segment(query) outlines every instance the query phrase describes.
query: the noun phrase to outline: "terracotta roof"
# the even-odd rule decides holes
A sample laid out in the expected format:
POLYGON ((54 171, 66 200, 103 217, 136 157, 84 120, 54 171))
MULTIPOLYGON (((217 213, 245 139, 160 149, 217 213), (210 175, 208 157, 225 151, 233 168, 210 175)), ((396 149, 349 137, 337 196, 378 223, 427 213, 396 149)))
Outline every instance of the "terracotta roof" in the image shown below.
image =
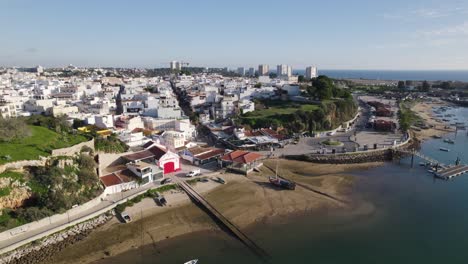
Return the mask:
POLYGON ((225 151, 226 150, 220 149, 213 149, 208 152, 198 155, 194 156, 198 159, 203 160, 212 158, 218 156, 222 155, 225 151))
POLYGON ((226 161, 230 161, 238 163, 242 163, 247 164, 259 159, 260 158, 264 156, 262 155, 257 153, 245 151, 237 150, 227 154, 222 157, 222 160, 226 161))
POLYGON ((161 148, 157 146, 154 146, 150 148, 147 151, 151 152, 153 154, 154 158, 158 160, 165 154, 166 154, 166 150, 164 150, 161 148))
POLYGON ((197 155, 203 153, 207 151, 206 149, 199 146, 194 146, 196 147, 189 148, 188 151, 190 151, 193 155, 197 155))
POLYGON ((135 180, 136 179, 136 175, 130 170, 128 169, 126 169, 121 171, 115 172, 113 173, 120 178, 122 182, 130 182, 135 180))
POLYGON ((121 179, 114 174, 113 172, 112 174, 110 174, 100 177, 100 181, 107 187, 120 184, 122 183, 121 179))

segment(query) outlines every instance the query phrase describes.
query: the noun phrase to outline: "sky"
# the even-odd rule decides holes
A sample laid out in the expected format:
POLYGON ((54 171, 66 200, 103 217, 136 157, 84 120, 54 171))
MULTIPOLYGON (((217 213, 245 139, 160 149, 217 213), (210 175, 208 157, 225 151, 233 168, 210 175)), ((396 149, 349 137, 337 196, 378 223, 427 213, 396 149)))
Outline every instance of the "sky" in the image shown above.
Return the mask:
POLYGON ((39 65, 50 67, 69 65, 92 67, 144 67, 153 68, 168 67, 169 61, 178 60, 189 62, 191 66, 222 67, 256 67, 260 64, 269 64, 271 68, 278 64, 290 64, 297 70, 313 64, 320 69, 348 69, 439 70, 468 69, 468 0, 393 0, 389 1, 375 0, 268 0, 116 0, 0 0, 0 66, 30 66, 39 65))

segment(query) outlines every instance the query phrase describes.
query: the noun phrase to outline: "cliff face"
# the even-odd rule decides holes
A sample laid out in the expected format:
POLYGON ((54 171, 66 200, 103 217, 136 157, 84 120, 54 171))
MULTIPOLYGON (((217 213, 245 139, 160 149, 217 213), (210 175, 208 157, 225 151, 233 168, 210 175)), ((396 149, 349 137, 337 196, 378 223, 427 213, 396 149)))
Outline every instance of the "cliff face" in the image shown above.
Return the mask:
POLYGON ((0 210, 7 208, 14 209, 22 206, 27 199, 31 197, 31 192, 29 188, 25 184, 13 179, 9 178, 0 178, 0 189, 3 190, 3 196, 0 197, 0 210))

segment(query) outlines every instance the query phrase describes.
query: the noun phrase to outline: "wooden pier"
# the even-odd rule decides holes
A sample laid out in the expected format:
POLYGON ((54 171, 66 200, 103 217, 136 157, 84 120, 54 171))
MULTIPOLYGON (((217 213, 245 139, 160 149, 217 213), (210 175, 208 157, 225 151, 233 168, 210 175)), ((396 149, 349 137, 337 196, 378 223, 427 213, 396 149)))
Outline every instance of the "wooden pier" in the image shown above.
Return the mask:
POLYGON ((436 177, 447 180, 452 178, 455 177, 459 176, 468 172, 468 165, 454 165, 456 166, 447 167, 434 173, 436 177))
POLYGON ((269 262, 270 257, 268 253, 259 246, 235 225, 230 221, 213 206, 197 192, 188 184, 184 181, 179 181, 178 184, 181 189, 184 190, 191 199, 206 210, 215 221, 224 227, 234 236, 238 239, 256 255, 266 263, 269 262))

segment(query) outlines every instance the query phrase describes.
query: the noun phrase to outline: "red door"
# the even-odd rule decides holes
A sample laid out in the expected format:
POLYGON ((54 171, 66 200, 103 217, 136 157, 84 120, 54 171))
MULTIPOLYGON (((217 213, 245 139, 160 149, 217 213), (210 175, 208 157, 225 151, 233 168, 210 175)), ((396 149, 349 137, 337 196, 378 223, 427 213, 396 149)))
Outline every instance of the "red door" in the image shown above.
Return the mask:
POLYGON ((174 162, 166 162, 164 165, 164 174, 171 173, 175 171, 175 167, 174 162))

